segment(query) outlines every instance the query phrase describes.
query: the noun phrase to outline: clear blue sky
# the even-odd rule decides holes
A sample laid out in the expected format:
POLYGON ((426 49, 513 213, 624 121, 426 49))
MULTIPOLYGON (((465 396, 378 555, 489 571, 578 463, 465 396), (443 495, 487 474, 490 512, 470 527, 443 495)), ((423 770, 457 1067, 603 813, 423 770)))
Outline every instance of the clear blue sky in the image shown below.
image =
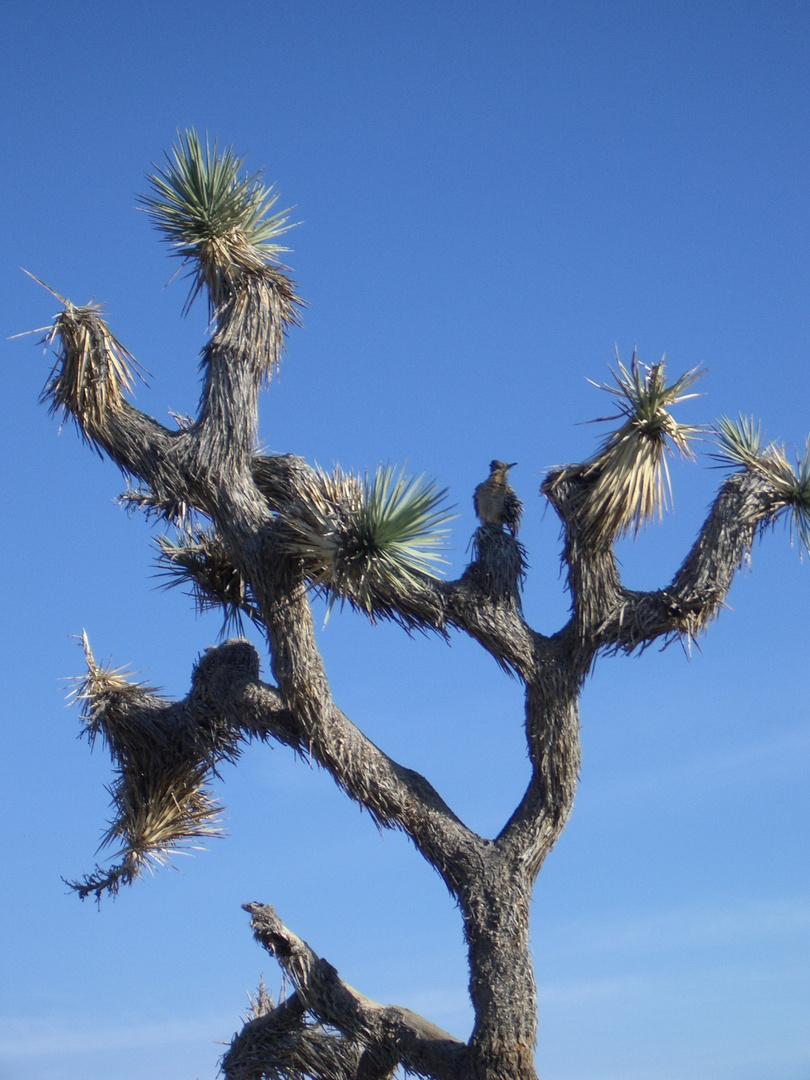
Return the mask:
MULTIPOLYGON (((77 740, 78 712, 64 709, 65 677, 83 669, 74 636, 85 627, 99 658, 127 665, 172 696, 185 694, 193 661, 219 631, 178 592, 155 591, 148 527, 114 505, 123 480, 36 404, 51 363, 32 339, 4 339, 49 321, 55 302, 18 270, 23 265, 76 302, 104 300, 112 329, 152 374, 136 401, 159 418, 194 409, 204 308, 181 320, 185 288, 135 203, 150 161, 160 161, 179 127, 194 125, 245 152, 303 223, 291 236, 289 261, 309 308, 262 410, 266 447, 359 469, 391 460, 436 477, 457 504, 451 573, 462 567, 473 522, 470 494, 493 456, 520 462, 513 479, 527 507, 523 537, 532 567, 524 607, 537 629, 552 633, 566 618, 555 521, 536 494, 544 468, 591 454, 597 430, 578 423, 606 412, 607 401, 585 379, 604 380, 614 347, 652 363, 666 350, 673 374, 704 363, 703 396, 681 412, 694 423, 753 410, 771 437, 802 445, 810 426, 809 9, 781 2, 305 2, 30 3, 5 7, 2 53, 2 326, 6 412, 2 458, 5 700, 2 757, 0 1067, 1 1080, 203 1080, 210 1077, 261 972, 276 990, 278 971, 251 940, 241 902, 264 900, 366 995, 411 1006, 462 1037, 470 1026, 460 920, 441 884, 399 835, 383 836, 320 775, 279 748, 252 747, 222 783, 229 837, 96 909, 68 894, 60 879, 91 870, 108 805, 109 762, 77 740)), ((541 1000, 539 1067, 544 1080, 803 1080, 810 1076, 810 724, 807 688, 810 573, 781 527, 761 539, 724 612, 690 660, 678 648, 600 663, 583 697, 584 766, 574 817, 538 881, 532 935, 541 1000)), ((335 613, 321 637, 337 702, 388 752, 426 773, 471 826, 498 831, 527 779, 519 688, 466 640, 447 645, 335 613)), ((721 475, 702 463, 675 470, 676 514, 621 552, 628 585, 665 585, 690 544, 721 475)))

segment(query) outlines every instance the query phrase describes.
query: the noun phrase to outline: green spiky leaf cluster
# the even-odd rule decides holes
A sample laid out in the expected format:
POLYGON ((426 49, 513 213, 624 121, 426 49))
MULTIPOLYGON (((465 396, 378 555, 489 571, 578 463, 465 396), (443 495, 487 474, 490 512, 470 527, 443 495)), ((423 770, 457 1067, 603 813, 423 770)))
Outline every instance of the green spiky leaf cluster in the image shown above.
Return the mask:
POLYGON ((420 575, 436 576, 437 563, 443 561, 441 552, 445 544, 447 522, 454 516, 445 510, 446 492, 423 477, 409 478, 390 465, 378 467, 373 477, 359 478, 338 468, 330 475, 318 470, 315 482, 305 486, 283 516, 289 527, 286 548, 301 558, 310 582, 326 591, 331 606, 336 599, 345 600, 371 616, 378 614, 392 615, 389 602, 393 594, 407 593, 420 575))
POLYGON ((583 503, 582 516, 586 533, 599 542, 608 542, 627 532, 638 533, 644 523, 656 517, 660 520, 673 501, 667 458, 676 451, 692 459, 690 442, 702 429, 696 426, 677 423, 669 411, 672 406, 696 396, 685 392, 704 373, 694 368, 668 386, 665 374, 665 359, 651 366, 640 363, 634 350, 630 368, 625 367, 617 357, 618 372, 613 372, 616 385, 603 384, 599 387, 618 399, 619 413, 596 422, 624 419, 622 425, 607 438, 594 458, 586 466, 581 475, 592 480, 583 503))
POLYGON ((740 414, 736 420, 723 416, 717 422, 715 432, 717 449, 710 455, 724 465, 735 466, 754 466, 763 458, 763 433, 761 424, 753 417, 740 414))
POLYGON ((715 429, 717 449, 712 456, 723 465, 747 468, 764 476, 773 488, 777 499, 776 516, 786 510, 790 515, 791 533, 802 549, 810 553, 810 436, 801 459, 797 454, 795 466, 789 461, 785 447, 775 443, 765 444, 761 425, 751 416, 739 415, 736 421, 724 416, 719 420, 715 429))
POLYGON ((211 305, 215 309, 228 294, 236 280, 246 271, 260 272, 271 264, 278 264, 278 254, 289 249, 277 244, 278 237, 294 226, 288 219, 289 210, 272 213, 278 199, 277 192, 261 183, 259 175, 241 175, 245 157, 237 157, 231 147, 221 152, 216 142, 211 146, 206 136, 204 144, 193 129, 180 133, 163 169, 158 167, 147 178, 152 191, 141 197, 141 205, 174 253, 192 266, 193 282, 187 305, 191 304, 204 286, 208 288, 211 305))
POLYGON ((790 495, 789 504, 791 512, 791 524, 798 542, 805 551, 810 555, 810 437, 808 437, 802 458, 797 460, 796 468, 790 484, 790 495))
POLYGON ((167 578, 166 587, 187 586, 200 612, 217 609, 224 613, 223 636, 230 631, 241 632, 243 614, 258 624, 260 616, 249 586, 229 558, 215 535, 202 529, 192 529, 181 532, 175 541, 164 534, 155 540, 159 549, 158 565, 160 574, 167 578))

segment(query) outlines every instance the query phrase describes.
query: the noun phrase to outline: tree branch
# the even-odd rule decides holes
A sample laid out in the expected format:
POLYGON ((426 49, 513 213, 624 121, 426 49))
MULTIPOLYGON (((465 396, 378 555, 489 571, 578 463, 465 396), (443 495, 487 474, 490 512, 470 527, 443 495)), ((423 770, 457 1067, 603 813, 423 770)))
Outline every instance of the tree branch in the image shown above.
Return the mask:
POLYGON ((757 533, 785 506, 784 495, 761 469, 747 468, 730 476, 722 485, 695 544, 670 585, 662 590, 641 592, 626 589, 622 584, 611 544, 593 542, 583 532, 579 519, 589 482, 573 469, 554 471, 540 488, 560 516, 565 536, 563 560, 567 566, 573 618, 561 635, 581 650, 585 662, 600 649, 616 649, 629 652, 662 636, 695 637, 720 610, 737 570, 749 554, 757 533))
POLYGON ((643 593, 624 591, 621 604, 600 630, 600 645, 630 651, 663 636, 695 637, 720 611, 737 571, 749 555, 757 534, 773 520, 774 516, 784 505, 781 495, 762 471, 746 469, 732 475, 723 483, 695 543, 669 586, 663 590, 643 593))
MULTIPOLYGON (((396 618, 406 626, 435 630, 443 635, 451 625, 467 633, 481 644, 503 666, 527 679, 533 670, 535 648, 540 635, 534 634, 525 623, 515 599, 517 592, 517 578, 523 573, 523 554, 517 541, 501 532, 501 541, 498 561, 510 563, 514 580, 509 588, 492 589, 492 567, 480 560, 474 560, 457 581, 446 581, 415 571, 411 574, 407 588, 388 587, 382 599, 388 617, 396 618)), ((296 499, 296 494, 305 486, 318 488, 320 475, 301 458, 293 455, 255 455, 251 465, 254 482, 272 510, 284 516, 296 499)))
POLYGON ((259 657, 252 645, 244 640, 234 640, 206 651, 193 671, 191 690, 184 700, 172 703, 113 672, 98 667, 88 651, 89 673, 81 690, 88 733, 101 733, 109 744, 119 775, 113 790, 118 814, 107 835, 124 839, 125 862, 108 872, 99 869, 75 886, 82 896, 117 890, 119 885, 132 882, 148 858, 160 858, 188 840, 216 832, 209 825, 220 809, 207 795, 207 783, 220 760, 235 760, 242 738, 274 738, 308 758, 314 758, 353 799, 363 806, 381 826, 402 828, 456 895, 475 865, 483 841, 460 821, 423 776, 394 762, 361 733, 330 700, 325 703, 328 715, 312 720, 312 708, 305 708, 305 717, 290 707, 281 692, 259 680, 259 657))
POLYGON ((543 665, 539 677, 526 687, 526 731, 532 765, 532 775, 523 798, 496 840, 496 847, 534 881, 543 861, 554 845, 569 817, 573 806, 581 762, 578 699, 583 674, 570 664, 543 665))
POLYGON ((582 528, 579 518, 589 484, 575 468, 552 473, 541 488, 559 514, 565 533, 564 557, 572 599, 572 621, 553 639, 537 639, 537 666, 527 682, 526 725, 533 774, 523 799, 495 843, 518 859, 535 874, 559 835, 572 808, 580 759, 577 699, 596 652, 602 649, 631 651, 665 635, 696 636, 719 611, 737 570, 749 553, 756 535, 784 505, 784 496, 761 470, 746 469, 725 480, 695 544, 668 588, 649 592, 628 591, 622 585, 611 544, 595 542, 582 528))
POLYGON ((172 432, 128 403, 123 396, 132 386, 131 355, 114 337, 95 306, 77 307, 67 301, 46 340, 55 344, 57 360, 43 393, 52 410, 70 415, 91 444, 108 455, 125 473, 148 485, 151 504, 171 517, 181 517, 188 505, 216 517, 213 493, 232 486, 235 477, 248 476, 256 439, 257 399, 262 380, 277 363, 286 324, 295 320, 296 301, 286 276, 268 267, 241 275, 240 288, 227 294, 215 312, 215 330, 204 352, 204 378, 199 417, 193 425, 172 432))
POLYGON ((398 1006, 385 1006, 366 997, 341 980, 335 968, 322 958, 283 924, 271 906, 254 903, 243 906, 251 914, 251 925, 256 938, 279 962, 291 980, 305 1008, 321 1022, 336 1028, 351 1040, 358 1040, 372 1048, 376 1056, 392 1068, 400 1061, 409 1072, 439 1080, 462 1080, 466 1075, 468 1046, 412 1011, 398 1006))
POLYGON ((85 731, 92 744, 99 736, 109 748, 117 773, 110 790, 115 813, 101 846, 119 845, 119 863, 108 871, 98 867, 81 881, 69 883, 83 899, 92 894, 99 900, 104 892, 115 894, 122 885, 131 884, 149 862, 165 862, 173 850, 219 833, 217 826, 219 807, 211 797, 207 784, 219 761, 237 758, 240 733, 199 699, 206 675, 197 668, 192 693, 182 702, 170 703, 150 688, 125 678, 121 672, 97 665, 85 636, 84 643, 88 670, 75 695, 81 701, 85 731))
POLYGON ((457 818, 429 782, 420 774, 393 761, 350 722, 328 697, 324 702, 311 699, 298 709, 292 708, 280 691, 258 680, 258 655, 246 641, 233 641, 207 652, 199 666, 195 691, 206 708, 213 710, 246 735, 263 738, 273 737, 303 755, 314 758, 349 796, 370 812, 380 826, 401 828, 441 875, 450 889, 456 894, 475 863, 482 841, 457 818), (205 677, 204 697, 201 692, 199 679, 205 677))

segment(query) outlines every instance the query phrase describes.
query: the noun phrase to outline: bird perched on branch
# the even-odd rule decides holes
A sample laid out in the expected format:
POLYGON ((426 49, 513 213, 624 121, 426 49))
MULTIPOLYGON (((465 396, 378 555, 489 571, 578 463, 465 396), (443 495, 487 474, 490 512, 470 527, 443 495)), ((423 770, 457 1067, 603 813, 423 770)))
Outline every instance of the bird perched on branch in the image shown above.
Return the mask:
POLYGON ((499 460, 493 460, 490 464, 490 474, 487 480, 477 486, 473 498, 475 511, 482 525, 506 526, 513 538, 518 530, 523 510, 522 503, 508 482, 508 471, 518 463, 507 464, 499 460))

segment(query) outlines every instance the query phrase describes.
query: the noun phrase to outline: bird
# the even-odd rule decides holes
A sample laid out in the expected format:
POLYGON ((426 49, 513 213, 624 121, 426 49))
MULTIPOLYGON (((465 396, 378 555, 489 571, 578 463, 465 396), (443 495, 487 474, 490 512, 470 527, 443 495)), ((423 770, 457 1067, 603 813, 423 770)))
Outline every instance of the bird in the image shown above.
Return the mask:
POLYGON ((518 530, 524 506, 507 480, 508 473, 517 463, 507 464, 497 459, 490 462, 490 473, 488 479, 476 487, 473 498, 475 512, 483 525, 505 526, 514 538, 518 530))

